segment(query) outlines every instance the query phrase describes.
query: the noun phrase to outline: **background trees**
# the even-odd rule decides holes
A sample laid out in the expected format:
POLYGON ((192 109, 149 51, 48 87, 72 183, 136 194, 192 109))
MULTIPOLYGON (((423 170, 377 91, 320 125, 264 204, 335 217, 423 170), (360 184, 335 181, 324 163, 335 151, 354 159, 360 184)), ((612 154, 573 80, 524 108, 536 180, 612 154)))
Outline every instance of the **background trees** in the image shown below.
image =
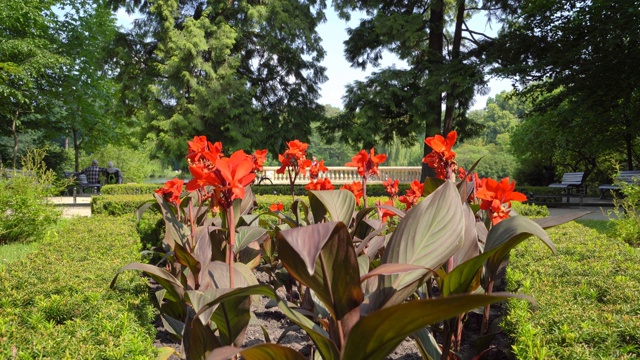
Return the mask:
POLYGON ((640 108, 639 88, 640 76, 636 66, 640 61, 640 1, 613 2, 601 0, 588 1, 566 0, 529 0, 521 2, 519 16, 506 19, 504 28, 491 51, 491 58, 500 65, 494 69, 497 73, 514 78, 521 86, 521 95, 533 100, 532 112, 514 135, 514 147, 524 161, 535 161, 547 166, 558 166, 564 169, 579 169, 589 173, 607 165, 607 161, 618 159, 628 170, 636 167, 640 159, 640 124, 637 120, 640 108))
MULTIPOLYGON (((149 82, 151 91, 137 114, 144 119, 144 132, 156 145, 157 154, 166 159, 183 159, 185 141, 198 133, 223 142, 226 149, 268 148, 273 154, 281 150, 285 141, 295 137, 308 142, 312 123, 323 116, 323 107, 317 103, 319 86, 324 79, 324 69, 318 64, 325 54, 315 27, 324 19, 324 2, 281 1, 229 1, 161 0, 150 6, 132 1, 113 4, 137 7, 145 19, 136 23, 135 31, 149 35, 153 40, 144 44, 148 70, 142 80, 149 82)), ((136 79, 127 76, 123 81, 135 83, 136 79)))

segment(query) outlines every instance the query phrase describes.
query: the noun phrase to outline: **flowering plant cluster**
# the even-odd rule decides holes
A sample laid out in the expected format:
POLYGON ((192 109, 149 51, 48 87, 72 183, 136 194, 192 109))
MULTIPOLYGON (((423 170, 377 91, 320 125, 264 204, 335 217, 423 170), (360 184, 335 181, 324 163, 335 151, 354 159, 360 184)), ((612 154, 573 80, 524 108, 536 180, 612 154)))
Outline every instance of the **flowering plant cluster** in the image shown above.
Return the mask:
MULTIPOLYGON (((320 358, 331 360, 384 358, 409 335, 421 332, 414 340, 433 358, 450 359, 460 347, 463 313, 519 294, 493 294, 493 287, 498 271, 511 250, 527 237, 536 236, 555 252, 552 242, 543 229, 571 220, 566 217, 530 220, 522 216, 511 216, 511 201, 526 201, 525 195, 515 191, 515 183, 509 180, 480 179, 475 173, 467 173, 457 165, 453 148, 458 135, 454 131, 445 137, 437 135, 424 140, 434 150, 422 160, 435 170, 436 177, 413 181, 404 195, 399 196, 399 180, 386 179, 383 184, 390 198, 368 208, 366 197, 367 180, 380 174, 378 166, 386 160, 386 155, 362 150, 345 165, 355 167, 362 179, 336 190, 328 178, 320 179, 319 173, 328 171, 323 161, 314 163, 307 159, 308 144, 295 140, 288 142, 286 151, 278 157, 281 164, 278 173, 288 173, 292 190, 298 176, 309 172, 308 203, 295 197, 288 213, 281 201, 273 203, 265 213, 255 214, 251 185, 266 158, 266 150, 259 150, 250 155, 239 149, 226 158, 220 142, 212 143, 201 135, 188 143, 187 161, 192 178, 185 186, 182 180, 172 179, 156 192, 156 200, 165 220, 164 268, 134 262, 119 270, 142 270, 164 288, 156 293, 163 325, 182 341, 183 354, 170 349, 168 353, 191 359, 234 358, 239 354, 247 360, 268 358, 301 359, 302 355, 289 348, 271 342, 242 348, 245 333, 250 321, 252 295, 270 297, 284 315, 309 335, 320 358), (272 271, 270 284, 259 284, 252 270, 260 264, 272 271), (441 344, 425 329, 436 322, 441 330, 441 344), (287 297, 282 299, 273 287, 285 286, 287 297), (393 205, 396 199, 405 206, 404 212, 393 205), (480 225, 484 212, 490 221, 480 225)), ((484 318, 482 332, 486 333, 488 318, 484 318)))

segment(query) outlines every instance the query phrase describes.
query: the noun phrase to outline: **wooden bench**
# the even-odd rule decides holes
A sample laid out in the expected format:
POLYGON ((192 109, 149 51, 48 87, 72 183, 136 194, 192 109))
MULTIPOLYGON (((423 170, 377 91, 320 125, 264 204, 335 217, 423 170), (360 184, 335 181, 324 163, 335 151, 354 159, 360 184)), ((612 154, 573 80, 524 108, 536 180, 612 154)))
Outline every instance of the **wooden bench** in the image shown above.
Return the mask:
POLYGON ((606 193, 610 193, 611 192, 620 190, 620 186, 618 184, 623 182, 629 184, 640 184, 640 170, 632 170, 628 171, 622 171, 616 176, 616 180, 614 184, 604 184, 599 186, 598 188, 601 194, 600 197, 602 199, 604 198, 606 193))
MULTIPOLYGON (((87 178, 85 174, 67 171, 65 171, 64 174, 67 179, 71 179, 72 178, 76 180, 72 186, 74 191, 75 196, 75 190, 79 189, 81 194, 85 194, 86 189, 91 189, 91 193, 99 193, 100 189, 102 185, 99 183, 88 183, 87 178)), ((67 188, 67 192, 69 191, 67 188)))
POLYGON ((575 190, 575 194, 581 196, 580 197, 580 204, 582 204, 582 199, 586 191, 586 190, 583 184, 584 178, 584 172, 571 172, 567 173, 564 173, 562 179, 560 183, 553 183, 547 186, 553 188, 558 188, 563 189, 564 193, 567 198, 567 203, 569 203, 569 197, 574 195, 572 192, 575 190))

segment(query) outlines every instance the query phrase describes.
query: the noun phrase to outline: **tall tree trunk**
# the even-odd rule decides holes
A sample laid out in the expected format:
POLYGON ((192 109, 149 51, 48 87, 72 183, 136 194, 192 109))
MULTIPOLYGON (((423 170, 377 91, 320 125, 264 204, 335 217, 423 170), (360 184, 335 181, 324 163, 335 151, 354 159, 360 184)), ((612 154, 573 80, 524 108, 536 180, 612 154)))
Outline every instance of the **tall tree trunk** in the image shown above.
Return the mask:
MULTIPOLYGON (((456 64, 460 61, 460 52, 462 37, 462 26, 464 21, 465 7, 465 0, 460 0, 456 2, 458 7, 457 10, 455 28, 452 49, 452 56, 451 63, 456 64)), ((445 110, 443 136, 444 135, 448 134, 453 128, 454 115, 458 85, 455 80, 451 85, 446 97, 446 106, 445 110)))
MULTIPOLYGON (((429 29, 428 50, 427 63, 429 76, 440 71, 443 63, 444 25, 444 0, 435 0, 431 3, 429 23, 429 29)), ((433 92, 426 102, 425 131, 425 136, 432 136, 441 131, 442 119, 442 103, 443 97, 439 85, 433 92)), ((422 183, 428 175, 433 175, 434 171, 422 162, 421 179, 422 183)), ((423 152, 425 156, 429 154, 432 149, 425 143, 423 152)))
POLYGON ((16 110, 16 111, 13 118, 12 125, 12 133, 14 141, 13 152, 13 168, 14 170, 17 168, 17 164, 18 142, 17 123, 19 116, 19 110, 16 110))
POLYGON ((74 154, 75 172, 79 172, 79 145, 78 138, 77 129, 73 128, 72 131, 73 138, 74 154))

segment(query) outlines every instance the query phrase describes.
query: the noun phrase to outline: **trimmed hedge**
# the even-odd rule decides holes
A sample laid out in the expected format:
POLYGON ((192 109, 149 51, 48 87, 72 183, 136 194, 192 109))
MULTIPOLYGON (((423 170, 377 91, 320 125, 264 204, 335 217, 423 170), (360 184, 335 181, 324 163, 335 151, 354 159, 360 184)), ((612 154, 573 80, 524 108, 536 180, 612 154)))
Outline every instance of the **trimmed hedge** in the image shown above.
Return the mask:
POLYGON ((112 195, 94 196, 91 200, 91 206, 92 214, 101 215, 101 214, 115 216, 135 214, 136 210, 145 203, 151 201, 156 201, 150 194, 142 194, 140 195, 112 195))
POLYGON ((86 218, 76 218, 62 221, 56 231, 50 232, 34 252, 0 270, 0 359, 153 359, 156 351, 153 345, 155 336, 154 309, 151 305, 145 279, 132 272, 125 272, 119 279, 116 290, 109 289, 109 284, 118 269, 130 262, 139 261, 140 242, 132 219, 97 216, 86 218))
POLYGON ((505 321, 507 333, 513 338, 513 353, 517 359, 619 359, 640 357, 640 253, 637 249, 609 236, 604 221, 572 222, 547 231, 555 244, 558 253, 555 257, 549 249, 538 240, 530 239, 514 249, 507 270, 507 290, 531 295, 537 302, 537 311, 525 300, 509 300, 509 314, 505 321))
POLYGON ((127 195, 148 194, 152 194, 157 189, 163 186, 163 184, 142 184, 133 183, 129 184, 105 185, 101 188, 101 193, 104 195, 127 195))

